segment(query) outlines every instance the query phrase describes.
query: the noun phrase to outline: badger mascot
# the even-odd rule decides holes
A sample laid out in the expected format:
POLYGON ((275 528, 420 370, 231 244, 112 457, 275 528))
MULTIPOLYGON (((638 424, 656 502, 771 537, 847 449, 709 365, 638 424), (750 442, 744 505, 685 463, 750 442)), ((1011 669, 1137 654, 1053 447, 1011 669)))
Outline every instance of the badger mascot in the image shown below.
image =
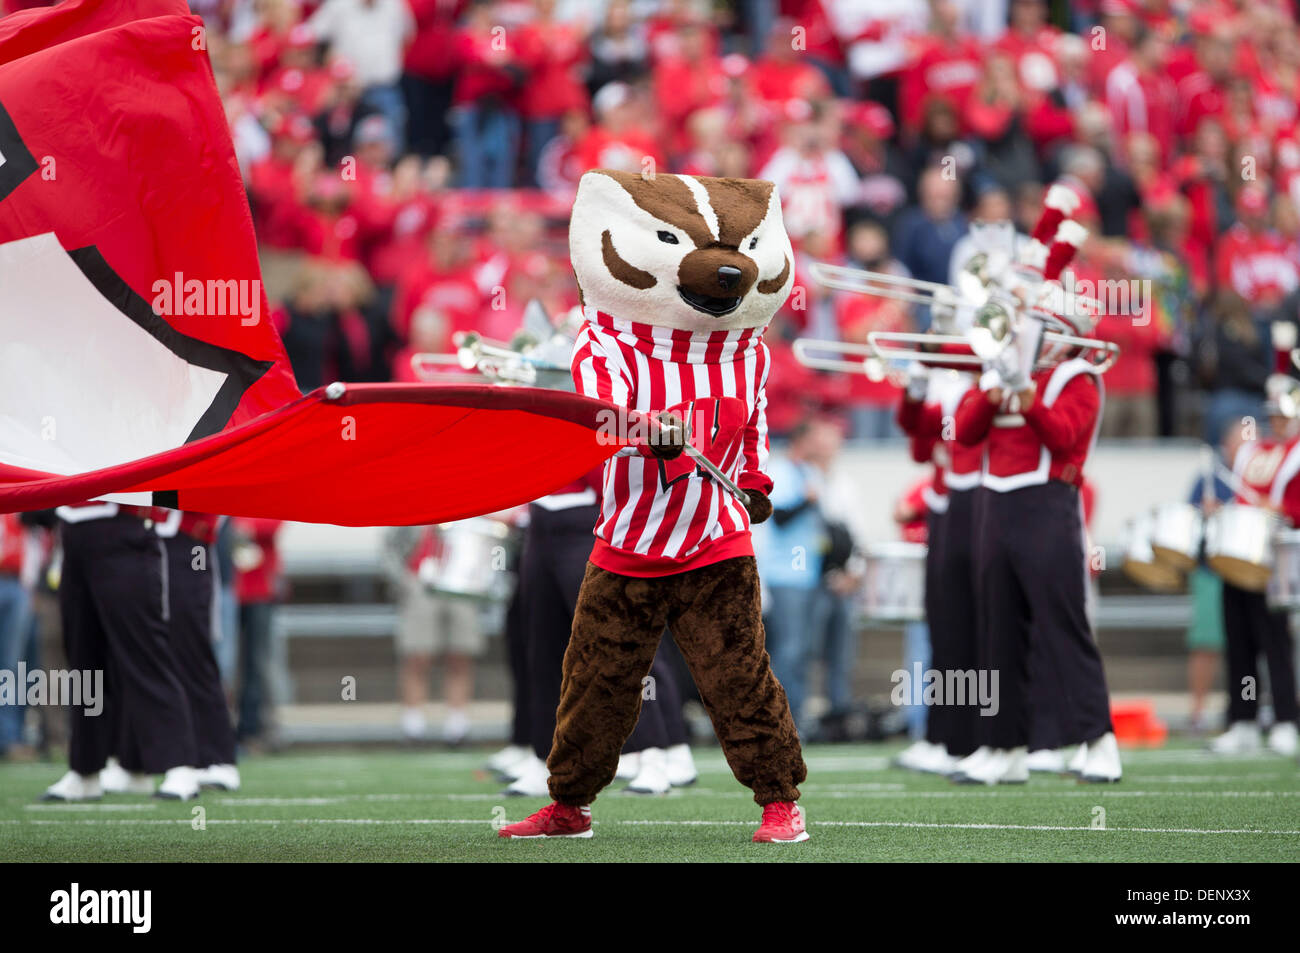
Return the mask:
POLYGON ((770 669, 760 612, 760 586, 748 528, 771 515, 764 389, 770 362, 762 332, 793 287, 793 257, 774 185, 766 181, 595 170, 582 176, 571 219, 569 246, 586 318, 571 359, 578 391, 654 417, 664 425, 650 442, 620 451, 606 466, 601 510, 564 661, 562 692, 548 768, 552 805, 498 832, 504 837, 591 837, 590 803, 615 776, 620 749, 636 722, 657 645, 666 626, 690 667, 731 769, 764 809, 755 842, 795 842, 809 837, 796 799, 807 771, 785 693, 770 669), (682 451, 688 441, 746 493, 744 504, 682 451))

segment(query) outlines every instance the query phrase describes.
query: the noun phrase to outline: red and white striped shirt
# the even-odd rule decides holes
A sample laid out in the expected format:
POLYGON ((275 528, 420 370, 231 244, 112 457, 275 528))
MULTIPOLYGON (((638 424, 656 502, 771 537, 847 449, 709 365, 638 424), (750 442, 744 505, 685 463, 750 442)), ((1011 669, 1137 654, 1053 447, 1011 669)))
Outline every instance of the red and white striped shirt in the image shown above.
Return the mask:
MULTIPOLYGON (((578 392, 641 412, 656 412, 702 398, 732 397, 743 402, 744 418, 734 436, 720 429, 713 449, 700 443, 710 438, 697 427, 692 442, 742 488, 770 494, 772 482, 766 471, 769 450, 765 388, 770 363, 761 328, 712 332, 692 332, 621 320, 589 307, 576 343, 571 365, 578 392)), ((753 555, 748 515, 742 505, 685 457, 661 462, 647 450, 627 448, 606 463, 602 491, 602 504, 591 561, 607 571, 636 576, 669 575, 738 556, 753 555)))

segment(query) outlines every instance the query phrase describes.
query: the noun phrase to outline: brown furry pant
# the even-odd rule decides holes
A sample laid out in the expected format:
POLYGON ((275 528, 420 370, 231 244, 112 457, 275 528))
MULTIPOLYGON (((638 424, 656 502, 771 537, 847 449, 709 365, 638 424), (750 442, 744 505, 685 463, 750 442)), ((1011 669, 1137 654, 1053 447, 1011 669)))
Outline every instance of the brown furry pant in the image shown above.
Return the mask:
POLYGON ((754 557, 737 557, 674 575, 646 578, 619 575, 588 564, 576 608, 572 633, 563 664, 563 682, 552 749, 548 760, 550 793, 558 803, 588 805, 615 776, 620 750, 636 723, 642 702, 643 685, 665 626, 669 628, 694 677, 729 764, 738 780, 753 790, 756 803, 797 800, 806 769, 785 692, 771 671, 760 613, 759 579, 754 557))

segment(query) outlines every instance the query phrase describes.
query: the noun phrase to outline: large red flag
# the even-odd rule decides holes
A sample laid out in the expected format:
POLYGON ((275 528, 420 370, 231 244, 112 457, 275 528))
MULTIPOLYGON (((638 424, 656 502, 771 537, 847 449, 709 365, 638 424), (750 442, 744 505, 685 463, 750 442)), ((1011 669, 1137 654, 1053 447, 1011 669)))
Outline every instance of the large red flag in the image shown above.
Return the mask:
POLYGON ((524 502, 571 480, 614 452, 619 444, 595 437, 608 406, 571 395, 485 387, 352 387, 339 396, 300 395, 266 309, 250 216, 225 118, 207 58, 201 21, 172 0, 71 0, 0 21, 0 512, 102 497, 214 512, 353 524, 415 523, 454 518, 524 502))

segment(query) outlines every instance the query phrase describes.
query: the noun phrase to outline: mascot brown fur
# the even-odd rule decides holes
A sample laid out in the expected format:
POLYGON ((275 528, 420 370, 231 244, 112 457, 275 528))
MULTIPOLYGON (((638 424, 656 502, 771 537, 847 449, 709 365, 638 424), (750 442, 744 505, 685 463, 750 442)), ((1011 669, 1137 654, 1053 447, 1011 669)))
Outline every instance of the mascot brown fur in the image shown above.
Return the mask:
MULTIPOLYGON (((770 516, 764 385, 770 361, 761 334, 793 284, 792 251, 771 182, 667 175, 646 176, 597 170, 582 176, 570 228, 571 255, 587 318, 572 356, 577 390, 679 425, 656 442, 615 456, 606 467, 602 510, 564 661, 562 693, 549 766, 551 795, 559 805, 586 806, 615 776, 620 749, 639 717, 643 685, 666 626, 689 665, 732 770, 760 805, 792 804, 807 773, 786 695, 771 671, 760 613, 760 587, 748 527, 770 516), (745 507, 680 451, 687 438, 750 495, 745 507)), ((798 837, 754 839, 804 839, 802 816, 795 809, 798 837)))

